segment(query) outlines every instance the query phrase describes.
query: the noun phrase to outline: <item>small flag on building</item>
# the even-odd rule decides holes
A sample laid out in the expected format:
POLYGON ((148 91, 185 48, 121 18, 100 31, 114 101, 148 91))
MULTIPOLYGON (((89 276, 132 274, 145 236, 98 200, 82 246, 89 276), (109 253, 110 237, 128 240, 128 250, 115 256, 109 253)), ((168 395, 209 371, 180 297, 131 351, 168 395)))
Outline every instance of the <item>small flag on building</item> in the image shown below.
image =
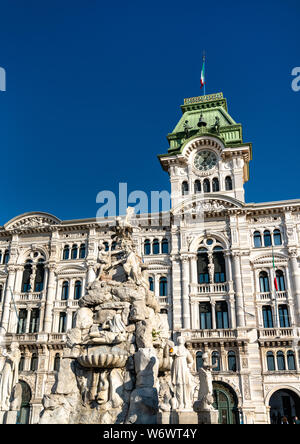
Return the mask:
POLYGON ((273 247, 272 249, 272 258, 273 266, 274 280, 274 284, 276 291, 277 293, 278 291, 278 284, 276 275, 276 271, 274 257, 273 247))
POLYGON ((203 62, 202 67, 201 74, 200 85, 201 83, 200 90, 205 84, 205 55, 203 55, 203 62))

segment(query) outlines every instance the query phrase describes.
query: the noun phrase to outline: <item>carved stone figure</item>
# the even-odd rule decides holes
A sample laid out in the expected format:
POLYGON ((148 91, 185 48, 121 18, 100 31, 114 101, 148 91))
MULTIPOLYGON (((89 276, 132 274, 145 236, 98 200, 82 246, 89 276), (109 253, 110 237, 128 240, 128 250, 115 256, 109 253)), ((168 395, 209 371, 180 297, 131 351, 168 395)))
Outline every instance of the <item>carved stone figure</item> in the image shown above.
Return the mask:
POLYGON ((10 352, 2 351, 2 355, 6 358, 5 361, 4 366, 2 370, 0 384, 0 410, 9 410, 10 406, 11 395, 14 388, 18 381, 18 368, 21 355, 17 342, 12 342, 10 348, 10 352))
POLYGON ((185 339, 180 336, 177 340, 177 346, 170 349, 170 354, 174 358, 171 369, 172 383, 174 388, 176 403, 176 408, 179 410, 188 409, 192 409, 192 399, 194 384, 191 372, 191 367, 193 363, 193 358, 191 354, 185 346, 185 339))
POLYGON ((203 353, 202 358, 203 362, 202 366, 199 371, 200 386, 198 398, 198 401, 196 401, 194 406, 195 410, 206 410, 211 411, 215 410, 212 405, 214 401, 213 394, 212 372, 211 370, 219 364, 211 365, 209 364, 209 360, 208 353, 203 353))
POLYGON ((185 139, 188 139, 189 138, 189 134, 191 133, 189 133, 192 128, 192 127, 189 126, 189 124, 188 120, 186 120, 183 126, 184 129, 185 139))
POLYGON ((102 277, 103 279, 103 273, 108 270, 111 265, 111 257, 110 252, 106 251, 105 250, 105 246, 100 244, 99 249, 99 256, 98 258, 99 262, 95 265, 94 270, 96 274, 96 279, 101 280, 102 277))

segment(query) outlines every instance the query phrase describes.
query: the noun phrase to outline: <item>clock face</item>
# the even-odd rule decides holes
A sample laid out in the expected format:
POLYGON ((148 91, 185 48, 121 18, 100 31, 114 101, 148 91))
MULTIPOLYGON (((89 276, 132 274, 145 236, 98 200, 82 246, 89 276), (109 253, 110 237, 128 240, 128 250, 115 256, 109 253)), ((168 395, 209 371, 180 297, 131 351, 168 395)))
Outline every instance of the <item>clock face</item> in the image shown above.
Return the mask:
POLYGON ((202 150, 204 151, 199 151, 196 155, 194 159, 194 165, 198 170, 202 171, 206 171, 212 169, 217 163, 217 157, 215 153, 209 150, 202 150))

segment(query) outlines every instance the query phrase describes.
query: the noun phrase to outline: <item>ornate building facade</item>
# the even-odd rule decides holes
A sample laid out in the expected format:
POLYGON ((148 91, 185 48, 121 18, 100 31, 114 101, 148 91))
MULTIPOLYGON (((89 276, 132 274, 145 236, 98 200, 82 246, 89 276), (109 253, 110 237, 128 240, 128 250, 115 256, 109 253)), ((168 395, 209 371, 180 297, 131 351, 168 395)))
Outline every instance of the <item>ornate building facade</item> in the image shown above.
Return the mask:
MULTIPOLYGON (((203 353, 207 352, 213 364, 215 406, 218 410, 220 423, 277 423, 284 414, 289 420, 300 413, 300 370, 299 366, 300 302, 300 277, 299 262, 300 240, 300 200, 262 203, 245 203, 244 183, 249 180, 249 163, 252 158, 252 145, 242 140, 242 127, 228 114, 226 98, 219 94, 185 99, 180 120, 169 137, 168 153, 158 156, 162 167, 170 176, 172 202, 169 224, 165 214, 140 215, 140 228, 133 231, 137 250, 148 266, 150 287, 161 304, 161 310, 168 315, 170 337, 179 332, 185 336, 187 346, 194 356, 194 374, 201 366, 203 353), (197 213, 200 207, 203 218, 200 223, 197 213)), ((79 300, 86 288, 95 278, 94 268, 97 261, 99 245, 104 244, 107 250, 114 250, 108 220, 87 219, 63 221, 47 213, 26 213, 11 220, 0 228, 0 319, 7 346, 13 341, 18 341, 21 354, 19 377, 23 391, 19 422, 38 423, 44 394, 50 393, 59 367, 68 329, 72 328, 79 300)))

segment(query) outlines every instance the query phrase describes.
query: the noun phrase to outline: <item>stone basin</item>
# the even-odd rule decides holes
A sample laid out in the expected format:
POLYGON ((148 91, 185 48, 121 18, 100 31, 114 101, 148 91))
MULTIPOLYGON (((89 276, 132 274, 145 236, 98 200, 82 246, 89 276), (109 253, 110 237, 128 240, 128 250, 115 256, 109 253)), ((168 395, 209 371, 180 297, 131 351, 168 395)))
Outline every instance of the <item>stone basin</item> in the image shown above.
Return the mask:
POLYGON ((91 353, 82 355, 77 358, 78 362, 84 367, 95 368, 120 368, 125 367, 128 358, 128 354, 121 354, 105 353, 101 352, 99 353, 91 353))

